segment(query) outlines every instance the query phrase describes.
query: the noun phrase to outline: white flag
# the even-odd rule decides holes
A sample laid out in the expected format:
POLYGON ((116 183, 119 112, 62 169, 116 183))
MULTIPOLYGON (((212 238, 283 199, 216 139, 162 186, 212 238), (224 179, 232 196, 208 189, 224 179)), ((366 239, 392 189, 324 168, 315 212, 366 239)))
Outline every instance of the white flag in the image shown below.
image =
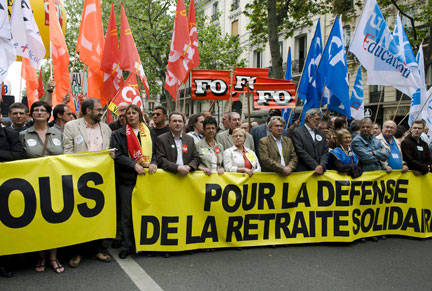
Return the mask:
POLYGON ((28 0, 18 0, 13 2, 11 17, 11 33, 12 31, 13 42, 17 55, 30 59, 30 63, 35 69, 39 69, 40 62, 45 55, 46 51, 43 43, 28 0))
POLYGON ((367 72, 368 77, 366 82, 370 85, 383 85, 403 87, 412 87, 417 89, 419 86, 419 75, 417 70, 414 70, 407 66, 401 56, 404 53, 399 51, 400 49, 395 42, 382 14, 375 0, 368 0, 364 8, 350 45, 349 50, 354 53, 367 72))
POLYGON ((420 77, 421 82, 419 87, 412 96, 411 105, 410 109, 408 122, 411 127, 413 120, 420 120, 428 116, 424 116, 425 112, 425 106, 427 96, 427 92, 425 78, 424 59, 422 45, 421 45, 417 54, 416 61, 418 64, 418 70, 420 77))
POLYGON ((432 87, 426 92, 425 97, 426 101, 425 107, 423 111, 423 118, 426 122, 426 125, 429 129, 428 136, 431 137, 432 135, 432 87))
POLYGON ((15 51, 12 44, 11 38, 11 34, 10 25, 8 17, 8 10, 6 0, 0 0, 0 82, 3 82, 6 77, 9 66, 15 61, 16 57, 15 51))

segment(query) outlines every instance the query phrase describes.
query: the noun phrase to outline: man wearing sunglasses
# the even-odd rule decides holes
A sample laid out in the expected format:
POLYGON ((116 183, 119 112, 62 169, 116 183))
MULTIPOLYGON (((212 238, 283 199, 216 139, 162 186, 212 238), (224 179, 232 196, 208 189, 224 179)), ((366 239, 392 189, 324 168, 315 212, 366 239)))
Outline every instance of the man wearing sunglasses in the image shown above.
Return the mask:
POLYGON ((156 135, 157 136, 170 131, 169 125, 166 124, 167 116, 167 111, 165 107, 161 106, 156 106, 153 111, 152 118, 152 119, 154 123, 154 127, 151 127, 154 131, 156 135))

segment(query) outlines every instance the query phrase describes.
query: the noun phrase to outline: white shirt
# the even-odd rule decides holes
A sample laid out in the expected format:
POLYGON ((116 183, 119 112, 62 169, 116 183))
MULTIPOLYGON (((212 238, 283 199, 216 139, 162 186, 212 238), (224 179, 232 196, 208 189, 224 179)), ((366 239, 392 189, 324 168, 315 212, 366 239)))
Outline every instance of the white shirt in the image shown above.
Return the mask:
MULTIPOLYGON (((236 146, 233 146, 224 151, 223 156, 223 162, 225 171, 230 172, 237 172, 237 168, 244 168, 244 163, 243 152, 239 150, 236 146)), ((257 157, 255 153, 251 150, 245 147, 245 153, 247 158, 251 164, 253 172, 260 172, 261 168, 257 157)))
POLYGON ((277 139, 272 134, 272 136, 276 143, 277 147, 278 148, 281 159, 280 162, 283 167, 285 167, 285 165, 286 165, 283 157, 282 142, 282 138, 281 136, 279 140, 277 139))
POLYGON ((194 143, 196 144, 201 140, 202 136, 203 135, 200 135, 193 131, 186 133, 194 139, 194 143))
POLYGON ((315 134, 314 130, 310 128, 305 124, 305 126, 310 134, 313 140, 314 142, 315 140, 315 134))
POLYGON ((173 136, 173 140, 174 139, 177 151, 177 157, 176 164, 179 165, 184 165, 183 161, 182 152, 182 140, 181 136, 177 139, 174 134, 173 136))

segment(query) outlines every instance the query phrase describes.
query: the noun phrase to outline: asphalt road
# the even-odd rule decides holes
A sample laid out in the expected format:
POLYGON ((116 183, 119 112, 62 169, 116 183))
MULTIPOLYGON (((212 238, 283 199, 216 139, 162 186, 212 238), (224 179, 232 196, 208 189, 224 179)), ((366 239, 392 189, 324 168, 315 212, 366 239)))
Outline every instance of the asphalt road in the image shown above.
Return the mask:
MULTIPOLYGON (((21 267, 17 271, 15 277, 10 279, 0 278, 0 290, 105 290, 255 290, 428 290, 432 290, 432 239, 422 240, 395 237, 377 242, 369 241, 365 243, 345 244, 296 245, 281 247, 261 247, 241 249, 221 249, 210 252, 202 251, 175 254, 166 258, 160 255, 149 256, 145 255, 138 255, 126 260, 118 259, 110 263, 103 263, 90 259, 84 260, 78 269, 67 268, 64 274, 56 274, 49 268, 43 273, 36 273, 33 269, 30 261, 18 258, 21 267)), ((115 250, 110 251, 115 254, 115 250)))

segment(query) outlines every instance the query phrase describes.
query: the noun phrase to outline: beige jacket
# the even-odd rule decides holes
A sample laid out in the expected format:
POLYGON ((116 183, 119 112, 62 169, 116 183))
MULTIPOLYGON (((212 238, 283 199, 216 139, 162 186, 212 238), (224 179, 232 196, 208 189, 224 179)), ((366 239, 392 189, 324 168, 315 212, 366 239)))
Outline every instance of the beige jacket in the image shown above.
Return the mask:
MULTIPOLYGON (((86 124, 83 117, 78 119, 71 121, 65 124, 63 135, 63 139, 64 153, 88 152, 88 135, 86 131, 86 124)), ((111 134, 112 132, 108 125, 102 122, 99 123, 101 131, 103 144, 103 149, 109 149, 111 134)))

